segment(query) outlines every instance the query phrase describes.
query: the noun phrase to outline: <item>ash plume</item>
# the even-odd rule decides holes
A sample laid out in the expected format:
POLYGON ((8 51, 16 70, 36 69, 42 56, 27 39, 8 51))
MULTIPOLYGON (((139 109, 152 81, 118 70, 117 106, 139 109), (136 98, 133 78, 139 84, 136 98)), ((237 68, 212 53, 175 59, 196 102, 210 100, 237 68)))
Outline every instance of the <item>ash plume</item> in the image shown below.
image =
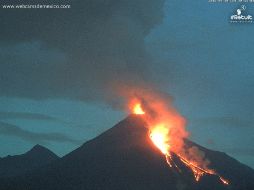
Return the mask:
MULTIPOLYGON (((36 99, 53 98, 66 98, 87 101, 100 101, 115 106, 119 106, 119 102, 128 101, 130 97, 137 96, 140 100, 147 93, 153 94, 152 98, 162 99, 164 103, 168 105, 167 110, 173 118, 179 116, 171 105, 171 96, 160 91, 163 82, 154 84, 155 80, 151 67, 153 61, 146 51, 144 39, 154 27, 162 22, 164 0, 139 0, 135 1, 123 0, 119 1, 113 0, 104 1, 100 0, 79 0, 75 1, 54 1, 55 4, 71 4, 71 9, 52 10, 48 9, 11 10, 5 9, 0 12, 1 19, 0 44, 0 73, 1 77, 0 84, 1 89, 0 96, 12 96, 36 99)), ((187 134, 184 129, 183 119, 179 119, 179 127, 174 128, 172 133, 181 134, 179 138, 172 135, 177 143, 176 149, 182 149, 183 139, 187 134)), ((143 99, 143 104, 153 117, 159 116, 143 99)), ((34 1, 21 1, 26 4, 38 4, 47 2, 38 0, 34 1)), ((21 4, 20 1, 12 1, 12 4, 21 4)), ((192 155, 192 149, 187 154, 192 155)), ((123 106, 127 102, 122 102, 123 106)))
MULTIPOLYGON (((113 0, 104 1, 98 0, 79 0, 75 1, 54 1, 54 4, 71 4, 71 9, 43 9, 11 10, 5 9, 1 10, 0 15, 1 19, 0 24, 1 28, 0 35, 0 73, 1 77, 0 84, 1 89, 0 96, 12 96, 36 99, 53 98, 65 98, 86 101, 92 101, 112 102, 118 98, 115 93, 117 87, 125 85, 134 85, 144 86, 145 83, 152 84, 154 79, 150 74, 152 72, 148 65, 152 62, 145 48, 144 39, 149 33, 151 29, 157 25, 162 21, 164 0, 139 0, 135 1, 123 0, 119 1, 113 0)), ((22 1, 12 1, 11 4, 38 4, 49 3, 48 1, 32 0, 24 0, 22 1)), ((8 4, 9 0, 4 3, 8 4)))

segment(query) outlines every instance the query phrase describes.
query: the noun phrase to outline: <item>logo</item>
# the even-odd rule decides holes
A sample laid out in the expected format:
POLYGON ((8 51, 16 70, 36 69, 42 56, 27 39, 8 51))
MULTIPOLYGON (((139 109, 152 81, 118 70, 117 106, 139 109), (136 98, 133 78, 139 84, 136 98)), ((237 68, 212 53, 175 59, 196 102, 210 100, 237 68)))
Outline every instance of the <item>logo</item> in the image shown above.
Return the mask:
POLYGON ((247 6, 243 5, 241 7, 236 10, 236 14, 232 15, 231 14, 230 21, 230 22, 235 23, 252 23, 253 19, 252 15, 247 14, 246 11, 246 7, 247 6))

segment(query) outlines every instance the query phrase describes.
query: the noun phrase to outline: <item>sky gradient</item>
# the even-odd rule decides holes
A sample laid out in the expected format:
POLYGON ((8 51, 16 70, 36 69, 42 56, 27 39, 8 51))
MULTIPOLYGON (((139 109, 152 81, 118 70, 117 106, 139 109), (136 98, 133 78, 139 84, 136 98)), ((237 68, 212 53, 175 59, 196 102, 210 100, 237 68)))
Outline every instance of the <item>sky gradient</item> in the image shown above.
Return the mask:
MULTIPOLYGON (((229 18, 241 4, 235 3, 209 3, 205 1, 176 1, 151 1, 139 0, 134 3, 130 1, 121 1, 117 3, 112 0, 103 3, 99 0, 87 1, 73 2, 70 10, 56 10, 52 11, 44 10, 5 10, 0 13, 1 19, 0 23, 4 28, 0 33, 0 141, 1 145, 0 156, 4 156, 23 153, 36 144, 41 144, 49 148, 59 155, 65 154, 111 127, 127 115, 121 108, 111 86, 112 81, 118 84, 126 83, 131 84, 135 83, 142 84, 144 80, 173 96, 174 104, 181 114, 187 118, 187 128, 191 134, 191 139, 208 148, 225 152, 242 162, 254 168, 254 113, 253 109, 254 85, 254 51, 253 24, 235 24, 229 23, 229 18), (14 27, 12 23, 17 23, 14 27)), ((247 3, 247 12, 254 15, 254 4, 247 3)))

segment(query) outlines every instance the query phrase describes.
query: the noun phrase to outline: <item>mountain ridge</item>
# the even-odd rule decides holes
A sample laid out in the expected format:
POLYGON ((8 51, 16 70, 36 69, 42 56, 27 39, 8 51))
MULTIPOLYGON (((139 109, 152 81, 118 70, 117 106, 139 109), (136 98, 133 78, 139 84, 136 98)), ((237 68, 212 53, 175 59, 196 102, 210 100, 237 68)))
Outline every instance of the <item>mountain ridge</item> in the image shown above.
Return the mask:
POLYGON ((35 169, 38 169, 49 164, 50 163, 58 159, 59 159, 59 157, 51 151, 48 149, 38 144, 34 146, 28 151, 23 154, 17 155, 12 155, 14 156, 9 155, 0 159, 0 177, 9 177, 21 175, 26 173, 35 169))
POLYGON ((109 189, 114 190, 119 189, 158 190, 171 189, 202 190, 200 189, 212 190, 216 189, 220 190, 242 190, 254 188, 254 171, 245 166, 234 159, 221 152, 213 151, 200 146, 190 141, 188 142, 189 146, 196 146, 205 152, 205 153, 213 165, 211 169, 215 169, 218 173, 230 181, 230 185, 224 185, 219 181, 218 176, 210 175, 206 175, 201 178, 200 182, 196 182, 192 172, 180 160, 177 156, 173 154, 174 163, 177 163, 182 172, 178 172, 168 166, 164 156, 151 141, 149 137, 148 130, 140 117, 131 115, 100 135, 89 141, 60 159, 44 168, 37 170, 25 175, 14 178, 2 180, 0 185, 0 189, 11 190, 24 190, 28 189, 35 190, 75 190, 86 189, 90 190, 103 189, 109 189))

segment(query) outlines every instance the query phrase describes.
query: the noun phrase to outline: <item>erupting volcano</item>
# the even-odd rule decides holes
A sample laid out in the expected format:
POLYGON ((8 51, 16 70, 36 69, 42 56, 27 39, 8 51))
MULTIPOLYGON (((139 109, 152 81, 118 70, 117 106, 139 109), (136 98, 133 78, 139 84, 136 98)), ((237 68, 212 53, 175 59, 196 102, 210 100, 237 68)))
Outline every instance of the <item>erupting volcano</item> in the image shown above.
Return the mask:
POLYGON ((85 143, 65 156, 47 165, 20 176, 9 178, 0 178, 0 189, 9 190, 84 190, 96 190, 100 189, 107 190, 130 190, 134 189, 143 190, 228 190, 240 190, 253 189, 254 185, 254 170, 240 163, 236 160, 221 152, 209 150, 187 139, 181 140, 176 135, 180 133, 182 138, 188 134, 182 129, 174 129, 174 120, 179 128, 185 122, 176 112, 169 118, 173 119, 171 128, 166 125, 169 120, 163 122, 159 118, 163 116, 152 112, 146 102, 140 101, 140 108, 144 113, 130 115, 97 137, 85 143), (208 162, 202 156, 201 152, 209 158, 211 166, 214 170, 209 170, 207 166, 208 162), (225 176, 231 182, 226 186, 218 174, 225 176), (193 173, 202 177, 196 183, 193 173), (153 113, 151 118, 148 116, 153 113))
POLYGON ((170 168, 175 168, 178 172, 182 172, 172 158, 172 152, 176 154, 182 162, 184 164, 191 169, 194 175, 196 181, 199 181, 202 176, 207 174, 212 175, 218 176, 220 180, 223 184, 228 185, 229 181, 225 179, 221 176, 214 170, 210 169, 208 166, 210 162, 205 157, 203 152, 196 147, 187 148, 184 143, 184 139, 188 137, 188 133, 185 128, 185 120, 172 106, 168 107, 166 103, 156 95, 152 95, 148 94, 141 98, 135 98, 130 101, 129 106, 133 114, 141 115, 140 116, 149 130, 149 136, 154 145, 165 155, 165 158, 170 168))
POLYGON ((254 185, 254 170, 238 162, 224 153, 207 149, 189 140, 188 141, 189 134, 185 128, 186 122, 185 120, 170 103, 170 98, 166 95, 158 93, 148 93, 137 91, 131 93, 125 100, 130 100, 128 106, 132 113, 114 126, 93 139, 84 143, 83 145, 61 158, 43 167, 18 176, 0 178, 0 189, 9 190, 79 190, 83 189, 92 190, 96 190, 100 189, 107 190, 128 190, 132 189, 145 190, 223 190, 240 190, 253 189, 254 185))

